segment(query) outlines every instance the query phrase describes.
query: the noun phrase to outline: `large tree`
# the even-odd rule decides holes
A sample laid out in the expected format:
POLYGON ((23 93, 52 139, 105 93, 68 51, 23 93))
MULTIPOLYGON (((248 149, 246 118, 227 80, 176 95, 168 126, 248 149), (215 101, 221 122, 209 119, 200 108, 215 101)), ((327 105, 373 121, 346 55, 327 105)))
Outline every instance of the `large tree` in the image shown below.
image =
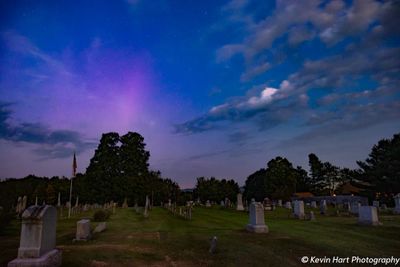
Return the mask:
POLYGON ((285 158, 277 157, 269 161, 267 165, 267 169, 261 169, 251 175, 246 179, 245 196, 248 200, 254 198, 258 201, 260 201, 267 197, 275 199, 289 199, 294 192, 296 192, 296 186, 299 185, 303 187, 302 190, 306 187, 307 180, 305 171, 299 167, 296 170, 291 163, 285 158))
POLYGON ((400 133, 394 135, 392 139, 382 139, 375 145, 373 147, 368 157, 365 161, 358 161, 357 163, 362 171, 360 178, 363 182, 369 184, 369 190, 372 191, 384 193, 400 193, 400 133))

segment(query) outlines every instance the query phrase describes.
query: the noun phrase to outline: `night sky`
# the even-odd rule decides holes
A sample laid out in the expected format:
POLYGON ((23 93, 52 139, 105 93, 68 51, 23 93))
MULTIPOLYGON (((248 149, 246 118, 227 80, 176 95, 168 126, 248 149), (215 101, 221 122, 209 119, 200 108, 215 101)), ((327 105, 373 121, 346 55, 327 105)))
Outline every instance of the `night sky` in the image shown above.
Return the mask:
POLYGON ((142 134, 151 153, 150 167, 175 180, 184 188, 194 186, 196 177, 205 176, 234 179, 241 185, 249 174, 265 166, 268 161, 277 156, 287 157, 293 163, 308 168, 308 154, 314 152, 323 160, 344 167, 356 167, 356 160, 365 160, 373 144, 382 138, 389 138, 400 130, 400 1, 252 1, 244 0, 222 1, 166 1, 162 0, 94 1, 50 1, 0 1, 0 178, 25 176, 31 174, 42 176, 71 176, 73 151, 77 151, 78 171, 85 172, 102 133, 113 131, 123 134, 133 130, 142 134))

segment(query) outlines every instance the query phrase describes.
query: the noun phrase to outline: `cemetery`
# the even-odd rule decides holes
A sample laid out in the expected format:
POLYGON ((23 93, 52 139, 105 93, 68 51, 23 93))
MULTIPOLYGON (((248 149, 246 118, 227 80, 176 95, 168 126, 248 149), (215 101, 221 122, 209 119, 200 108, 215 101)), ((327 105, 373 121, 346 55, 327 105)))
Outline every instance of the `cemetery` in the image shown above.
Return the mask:
POLYGON ((1 234, 0 253, 0 266, 7 266, 242 266, 301 266, 300 258, 305 255, 344 257, 350 255, 378 257, 399 255, 400 242, 399 238, 400 216, 390 211, 379 211, 373 206, 360 206, 358 217, 343 208, 337 217, 336 208, 328 206, 324 215, 320 215, 318 207, 305 206, 302 201, 294 201, 294 208, 279 207, 265 211, 262 203, 252 200, 247 211, 237 210, 236 206, 222 207, 218 204, 192 203, 182 206, 167 202, 162 206, 151 207, 146 200, 148 207, 139 207, 137 213, 135 207, 118 207, 113 209, 114 205, 88 205, 68 218, 66 210, 62 217, 54 206, 30 206, 23 212, 22 219, 16 220, 1 234), (99 211, 105 211, 111 214, 105 222, 97 222, 92 215, 99 211), (37 262, 40 257, 43 265, 17 265, 23 262, 37 262), (38 231, 44 234, 38 235, 31 233, 38 231), (307 218, 311 212, 313 219, 307 218), (40 239, 31 239, 36 236, 40 239))

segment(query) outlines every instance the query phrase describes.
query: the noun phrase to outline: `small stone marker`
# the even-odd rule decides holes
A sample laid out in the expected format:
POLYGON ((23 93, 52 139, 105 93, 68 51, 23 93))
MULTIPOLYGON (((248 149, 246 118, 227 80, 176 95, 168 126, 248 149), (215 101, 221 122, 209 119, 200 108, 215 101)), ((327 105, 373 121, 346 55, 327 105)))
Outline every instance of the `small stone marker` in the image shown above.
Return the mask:
POLYGON ((311 204, 311 208, 317 209, 315 208, 317 208, 317 204, 316 201, 312 201, 311 204))
POLYGON ((315 216, 313 211, 310 211, 309 216, 309 220, 311 221, 315 221, 315 216))
POLYGON ((289 201, 288 200, 285 204, 285 208, 290 209, 292 209, 291 202, 289 201))
POLYGON ((217 237, 215 236, 211 238, 210 245, 209 253, 210 253, 214 254, 216 252, 217 242, 217 237))
POLYGON ((327 212, 327 207, 326 200, 321 200, 320 205, 320 213, 321 215, 325 215, 327 212))
POLYGON ((125 198, 123 204, 122 203, 122 208, 128 208, 127 199, 128 198, 125 198))
POLYGON ((358 218, 358 222, 359 224, 376 226, 379 225, 380 225, 378 218, 377 208, 373 206, 360 206, 358 212, 359 217, 358 218))
POLYGON ((277 203, 278 208, 279 207, 282 207, 282 201, 280 198, 277 203))
POLYGON ((78 220, 77 225, 76 237, 75 241, 85 241, 89 240, 91 236, 90 231, 90 220, 88 219, 83 219, 79 221, 78 220))
POLYGON ((20 246, 18 250, 18 258, 8 263, 8 267, 33 266, 56 267, 61 266, 62 258, 61 250, 55 249, 56 241, 56 228, 57 212, 55 207, 46 205, 47 206, 31 206, 25 210, 22 216, 22 222, 20 242, 20 246))
POLYGON ((225 206, 225 202, 222 200, 221 199, 220 206, 223 207, 225 206))
POLYGON ((294 214, 295 218, 302 219, 304 219, 305 216, 304 211, 304 202, 302 201, 296 200, 294 203, 294 214))
POLYGON ((394 196, 395 205, 394 212, 396 214, 400 214, 400 193, 398 193, 398 194, 394 196))
POLYGON ((98 233, 102 232, 106 230, 106 222, 100 222, 96 227, 94 230, 94 233, 98 233))
POLYGON ((148 213, 150 203, 149 202, 149 198, 147 194, 146 197, 146 198, 144 210, 144 214, 143 214, 145 218, 147 218, 149 214, 148 213))
POLYGON ((244 209, 243 204, 242 195, 243 194, 239 193, 237 195, 237 205, 236 210, 241 211, 245 210, 244 209))
POLYGON ((211 207, 210 201, 208 199, 206 202, 206 207, 211 207))
POLYGON ((251 202, 249 209, 249 217, 250 221, 248 225, 246 226, 246 230, 251 232, 258 233, 268 233, 268 228, 265 224, 264 215, 264 208, 262 204, 254 201, 251 202))
POLYGON ((359 209, 361 206, 362 205, 358 202, 352 202, 351 204, 351 208, 350 212, 353 214, 357 214, 359 213, 359 209))

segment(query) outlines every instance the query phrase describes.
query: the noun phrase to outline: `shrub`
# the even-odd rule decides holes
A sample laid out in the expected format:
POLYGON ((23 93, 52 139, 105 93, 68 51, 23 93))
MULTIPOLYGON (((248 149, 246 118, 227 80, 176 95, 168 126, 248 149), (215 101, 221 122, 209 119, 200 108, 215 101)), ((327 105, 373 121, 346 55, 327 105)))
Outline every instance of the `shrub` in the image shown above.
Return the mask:
POLYGON ((93 221, 98 222, 102 222, 108 220, 109 216, 110 218, 111 213, 109 211, 103 210, 98 210, 94 213, 93 217, 93 221))

